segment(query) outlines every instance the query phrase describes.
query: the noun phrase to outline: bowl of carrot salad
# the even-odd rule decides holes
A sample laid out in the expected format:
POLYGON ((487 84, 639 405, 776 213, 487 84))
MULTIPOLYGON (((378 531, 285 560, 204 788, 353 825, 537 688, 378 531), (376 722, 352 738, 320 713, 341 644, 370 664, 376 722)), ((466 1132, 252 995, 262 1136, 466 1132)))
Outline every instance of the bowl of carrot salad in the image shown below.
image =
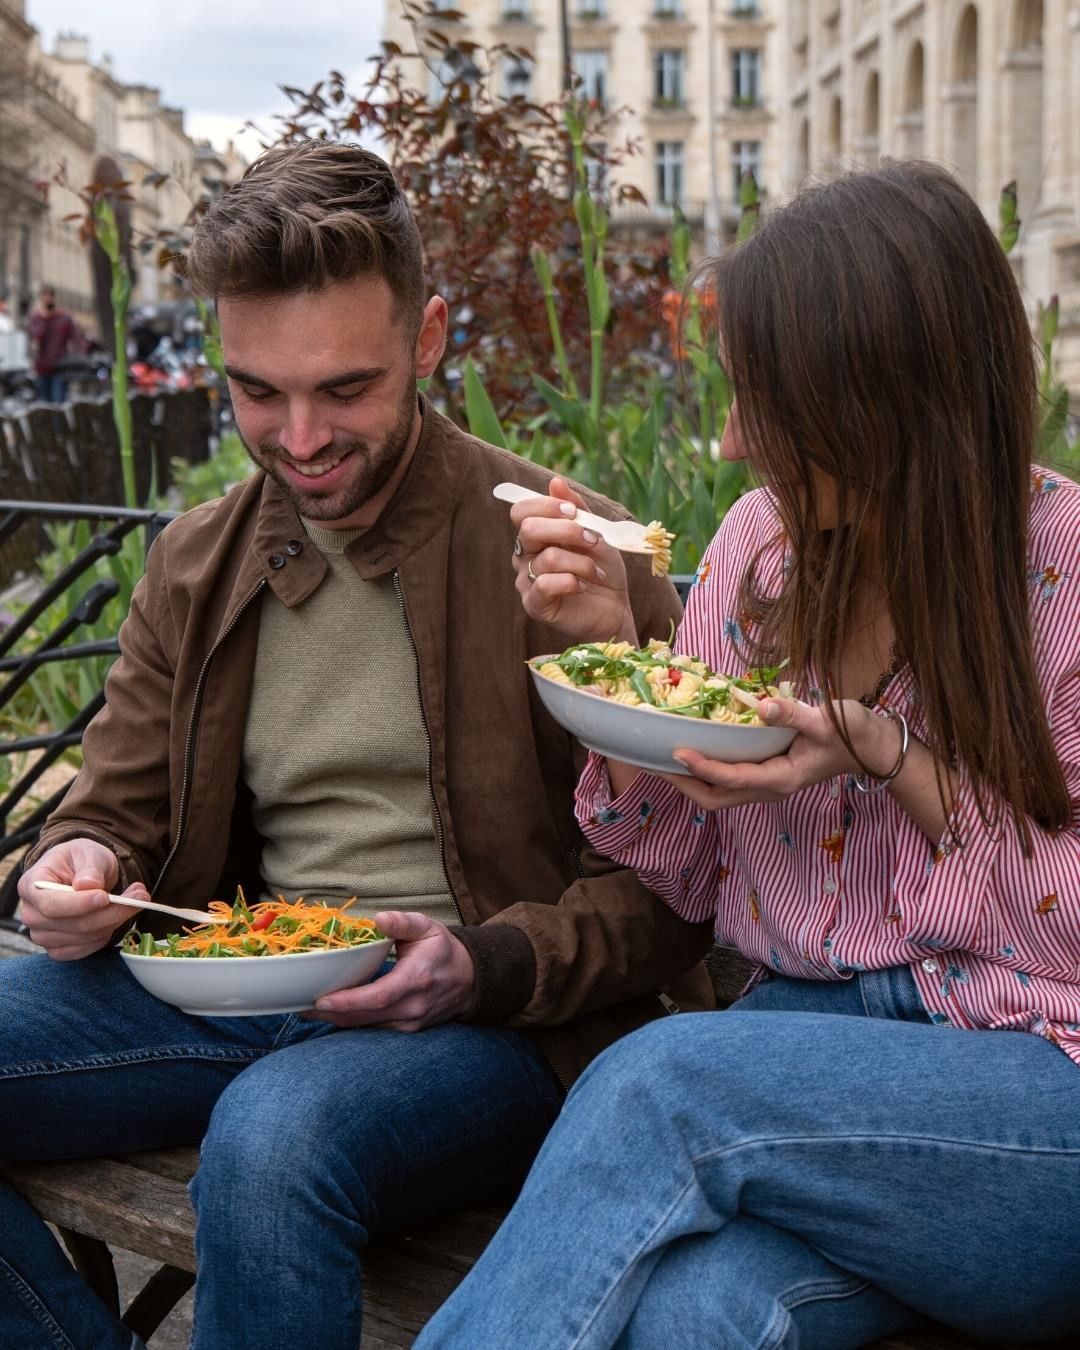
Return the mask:
POLYGON ((119 943, 120 956, 135 979, 157 997, 192 1014, 210 1016, 249 1016, 310 1010, 322 995, 366 982, 375 976, 389 955, 392 943, 369 918, 356 917, 344 907, 281 898, 248 906, 241 891, 232 905, 212 900, 207 911, 228 917, 229 922, 191 926, 162 938, 132 928, 119 943))

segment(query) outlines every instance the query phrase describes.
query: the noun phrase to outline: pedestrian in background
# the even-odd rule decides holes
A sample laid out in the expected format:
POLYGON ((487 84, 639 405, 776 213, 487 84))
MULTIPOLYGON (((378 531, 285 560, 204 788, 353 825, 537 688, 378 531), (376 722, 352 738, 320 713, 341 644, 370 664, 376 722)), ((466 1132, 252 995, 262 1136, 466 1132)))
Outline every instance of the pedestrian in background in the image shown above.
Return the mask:
POLYGON ((55 290, 49 285, 41 289, 38 304, 29 317, 28 333, 34 349, 34 365, 38 400, 55 404, 63 403, 66 396, 67 381, 62 371, 62 362, 77 350, 79 338, 77 326, 71 315, 56 306, 55 290))

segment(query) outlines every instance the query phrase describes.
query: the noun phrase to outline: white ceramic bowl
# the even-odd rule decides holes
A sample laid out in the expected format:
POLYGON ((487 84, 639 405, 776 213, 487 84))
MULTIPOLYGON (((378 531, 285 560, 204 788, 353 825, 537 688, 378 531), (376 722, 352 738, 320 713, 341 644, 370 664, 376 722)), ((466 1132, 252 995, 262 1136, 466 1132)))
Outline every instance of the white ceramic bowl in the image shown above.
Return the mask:
POLYGON ((361 984, 373 977, 389 953, 393 940, 384 939, 363 945, 287 955, 234 958, 163 958, 120 953, 132 974, 151 994, 192 1014, 207 1016, 247 1016, 311 1010, 317 998, 340 989, 361 984))
MULTIPOLYGON (((688 770, 671 756, 676 748, 691 748, 715 760, 733 763, 756 763, 785 752, 797 733, 793 729, 725 723, 663 712, 647 705, 633 706, 616 702, 582 688, 553 681, 530 665, 530 670, 543 703, 552 716, 589 749, 614 759, 657 772, 688 774, 688 770)), ((544 656, 537 661, 555 660, 544 656)))

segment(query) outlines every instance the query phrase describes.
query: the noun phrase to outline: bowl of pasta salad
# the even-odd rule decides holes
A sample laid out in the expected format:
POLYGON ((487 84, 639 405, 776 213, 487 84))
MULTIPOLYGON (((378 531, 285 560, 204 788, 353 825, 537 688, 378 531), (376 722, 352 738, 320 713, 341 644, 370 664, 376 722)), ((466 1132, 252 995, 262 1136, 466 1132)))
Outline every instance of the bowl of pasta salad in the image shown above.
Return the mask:
POLYGON ((759 762, 786 751, 796 734, 792 728, 767 726, 756 714, 757 701, 763 696, 792 697, 792 684, 780 678, 782 667, 763 668, 737 677, 714 671, 695 657, 674 654, 668 643, 652 640, 644 649, 617 642, 578 644, 557 655, 539 656, 528 663, 539 696, 549 713, 589 749, 607 757, 656 772, 688 774, 687 769, 671 756, 676 749, 691 748, 713 759, 731 763, 759 762))
POLYGON ((249 1016, 310 1010, 320 996, 372 980, 387 958, 393 943, 368 919, 354 916, 343 907, 278 899, 248 905, 241 892, 231 906, 214 900, 207 908, 230 916, 229 922, 189 926, 162 939, 136 929, 129 930, 119 944, 120 956, 135 979, 156 997, 189 1013, 206 1016, 249 1016))

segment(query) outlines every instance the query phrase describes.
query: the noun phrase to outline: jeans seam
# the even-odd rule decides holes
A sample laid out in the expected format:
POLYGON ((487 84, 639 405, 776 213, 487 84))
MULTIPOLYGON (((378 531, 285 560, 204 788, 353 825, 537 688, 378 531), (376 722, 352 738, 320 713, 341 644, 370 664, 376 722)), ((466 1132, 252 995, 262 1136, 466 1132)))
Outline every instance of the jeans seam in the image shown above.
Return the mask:
POLYGON ((595 1323, 599 1315, 631 1268, 648 1240, 660 1230, 694 1184, 696 1179, 691 1177, 650 1230, 642 1236, 633 1255, 621 1264, 621 1272, 615 1279, 579 1331, 568 1350, 576 1350, 581 1344, 583 1338, 595 1323))
POLYGON ((74 1344, 35 1291, 18 1272, 14 1270, 6 1260, 0 1257, 0 1272, 14 1287, 15 1295, 30 1311, 42 1328, 50 1337, 51 1343, 61 1350, 78 1350, 74 1344))
POLYGON ((213 1049, 178 1046, 91 1056, 74 1061, 32 1061, 0 1067, 0 1081, 102 1069, 124 1067, 179 1059, 227 1062, 253 1063, 267 1054, 268 1050, 254 1049, 213 1049))
POLYGON ((854 1276, 844 1280, 820 1280, 808 1281, 794 1286, 778 1298, 779 1308, 758 1344, 757 1350, 774 1350, 781 1345, 792 1321, 791 1313, 796 1308, 810 1302, 838 1300, 853 1297, 871 1287, 870 1282, 854 1276), (802 1295, 796 1299, 792 1295, 802 1295))
POLYGON ((816 1136, 779 1136, 741 1141, 699 1154, 690 1155, 690 1163, 694 1165, 744 1150, 792 1145, 807 1146, 864 1143, 906 1145, 917 1144, 934 1145, 979 1152, 1018 1154, 1022 1156, 1053 1157, 1080 1161, 1080 1149, 1024 1146, 1018 1144, 992 1143, 918 1134, 875 1134, 839 1134, 816 1136))

